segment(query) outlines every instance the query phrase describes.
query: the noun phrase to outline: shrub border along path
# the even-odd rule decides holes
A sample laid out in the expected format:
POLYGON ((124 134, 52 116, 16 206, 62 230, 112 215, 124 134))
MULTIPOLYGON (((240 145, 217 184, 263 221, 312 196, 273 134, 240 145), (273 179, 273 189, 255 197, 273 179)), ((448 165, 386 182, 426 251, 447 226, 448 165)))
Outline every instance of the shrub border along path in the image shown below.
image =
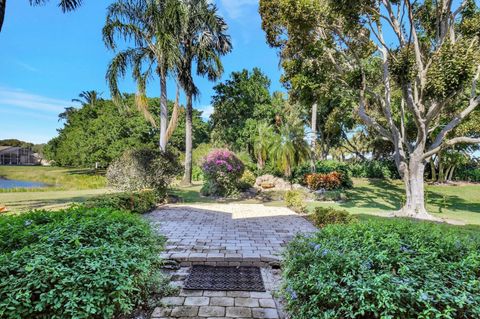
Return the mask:
POLYGON ((178 280, 175 284, 181 287, 191 265, 198 264, 231 266, 248 265, 261 266, 267 292, 263 293, 232 291, 193 291, 181 290, 179 296, 166 298, 162 300, 164 306, 156 309, 151 318, 208 317, 229 318, 233 317, 252 318, 283 318, 272 293, 278 285, 278 272, 271 268, 279 264, 283 250, 297 233, 314 233, 317 229, 304 218, 284 207, 269 207, 258 204, 205 204, 203 205, 170 205, 146 215, 146 217, 157 231, 167 237, 166 251, 161 257, 182 267, 172 275, 178 280))

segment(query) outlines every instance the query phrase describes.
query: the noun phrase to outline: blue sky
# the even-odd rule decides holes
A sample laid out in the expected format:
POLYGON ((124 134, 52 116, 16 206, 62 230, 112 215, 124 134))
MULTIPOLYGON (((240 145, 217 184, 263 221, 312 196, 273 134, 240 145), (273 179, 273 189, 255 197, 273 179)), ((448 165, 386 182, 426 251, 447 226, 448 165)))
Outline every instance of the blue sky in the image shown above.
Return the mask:
MULTIPOLYGON (((0 36, 0 139, 15 138, 36 143, 44 143, 57 134, 56 129, 62 126, 58 121, 57 116, 65 107, 75 105, 70 101, 84 90, 97 90, 103 93, 103 97, 109 97, 105 76, 106 67, 113 54, 105 48, 101 36, 107 6, 114 0, 85 0, 84 5, 75 12, 64 14, 56 6, 59 1, 51 0, 48 4, 38 7, 30 7, 27 0, 8 1, 5 23, 0 36)), ((232 72, 246 68, 260 67, 272 80, 271 90, 281 90, 279 79, 281 74, 277 52, 266 45, 258 9, 258 0, 216 0, 220 12, 226 19, 229 25, 233 43, 233 52, 223 58, 225 71, 223 80, 232 72)), ((195 107, 205 111, 206 117, 211 111, 210 103, 214 84, 204 79, 196 79, 201 92, 199 100, 195 102, 195 107)), ((135 86, 128 75, 121 85, 122 92, 135 92, 135 86)), ((158 81, 154 80, 147 91, 149 96, 159 96, 158 81)), ((174 85, 170 82, 169 97, 174 98, 174 85)))

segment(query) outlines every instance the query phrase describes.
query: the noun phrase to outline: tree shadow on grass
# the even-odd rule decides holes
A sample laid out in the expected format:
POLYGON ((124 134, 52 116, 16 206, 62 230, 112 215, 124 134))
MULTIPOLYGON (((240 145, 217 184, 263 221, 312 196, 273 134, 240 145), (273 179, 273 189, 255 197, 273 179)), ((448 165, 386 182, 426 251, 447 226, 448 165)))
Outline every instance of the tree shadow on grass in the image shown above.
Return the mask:
POLYGON ((441 213, 445 210, 452 211, 450 212, 466 211, 474 213, 480 213, 480 203, 474 203, 467 201, 460 197, 456 195, 446 195, 439 192, 438 191, 428 190, 426 195, 428 196, 427 201, 428 205, 435 206, 433 213, 441 213))
POLYGON ((346 208, 354 208, 356 207, 369 208, 381 210, 394 210, 399 209, 402 201, 403 189, 389 180, 369 179, 370 186, 354 186, 354 188, 347 191, 348 200, 345 202, 339 205, 346 208))

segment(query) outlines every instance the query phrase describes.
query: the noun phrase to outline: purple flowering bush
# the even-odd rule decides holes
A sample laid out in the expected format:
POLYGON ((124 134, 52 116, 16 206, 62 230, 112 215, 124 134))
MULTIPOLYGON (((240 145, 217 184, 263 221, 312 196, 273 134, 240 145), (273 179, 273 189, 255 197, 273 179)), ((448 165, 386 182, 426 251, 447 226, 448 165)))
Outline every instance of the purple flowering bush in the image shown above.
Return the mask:
POLYGON ((202 165, 202 169, 204 177, 204 184, 201 191, 203 195, 210 196, 230 196, 238 193, 240 185, 240 179, 244 171, 244 165, 240 159, 231 151, 224 149, 217 149, 210 152, 204 159, 202 165))
POLYGON ((478 230, 403 219, 382 220, 378 219, 344 225, 328 225, 314 235, 297 237, 287 248, 283 265, 283 293, 286 303, 286 309, 290 314, 292 319, 303 319, 320 318, 328 319, 351 318, 480 318, 480 235, 478 230))

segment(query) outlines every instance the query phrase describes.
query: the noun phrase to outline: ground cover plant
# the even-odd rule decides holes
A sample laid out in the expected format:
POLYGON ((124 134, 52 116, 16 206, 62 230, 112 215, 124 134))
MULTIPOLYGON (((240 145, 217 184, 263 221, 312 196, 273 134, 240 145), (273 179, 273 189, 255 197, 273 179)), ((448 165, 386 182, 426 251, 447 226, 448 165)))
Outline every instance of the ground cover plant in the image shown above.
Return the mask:
POLYGON ((357 218, 344 210, 340 210, 329 207, 326 208, 322 207, 316 207, 314 211, 308 216, 310 221, 317 227, 322 228, 328 225, 333 224, 349 224, 357 221, 357 218))
POLYGON ((139 306, 147 309, 150 294, 160 293, 168 288, 159 272, 160 261, 158 255, 162 248, 163 239, 155 235, 147 223, 139 217, 128 212, 109 209, 76 207, 57 212, 37 211, 16 215, 0 217, 0 278, 0 318, 110 318, 122 314, 127 314, 139 306))
POLYGON ((456 227, 396 219, 394 220, 374 220, 346 225, 330 225, 310 237, 299 237, 290 244, 285 255, 283 292, 288 310, 292 319, 332 318, 476 318, 480 316, 480 282, 478 278, 478 270, 480 266, 480 234, 456 227))

